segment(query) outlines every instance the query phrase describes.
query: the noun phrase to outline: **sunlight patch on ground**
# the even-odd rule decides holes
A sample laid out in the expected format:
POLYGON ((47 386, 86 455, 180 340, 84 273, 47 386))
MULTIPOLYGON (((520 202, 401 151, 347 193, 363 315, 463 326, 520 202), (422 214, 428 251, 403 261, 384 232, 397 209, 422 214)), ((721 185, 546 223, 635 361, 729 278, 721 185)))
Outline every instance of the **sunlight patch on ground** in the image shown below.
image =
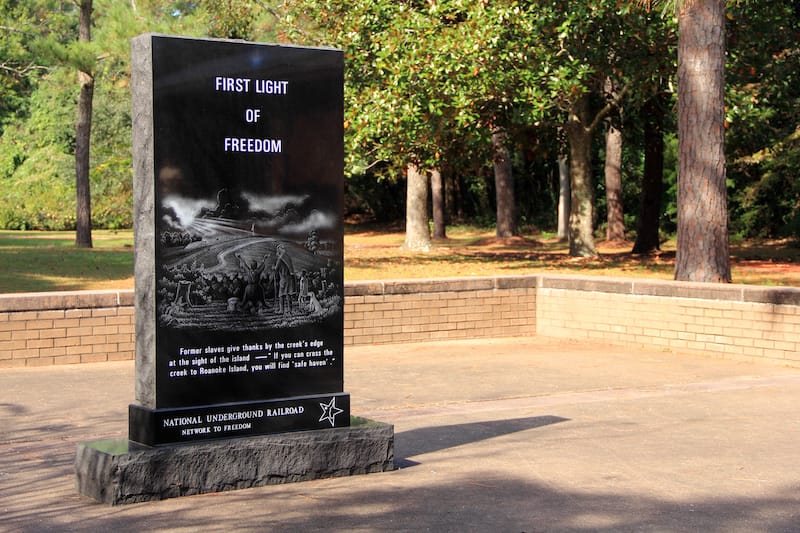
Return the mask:
POLYGON ((20 284, 23 285, 46 287, 46 291, 105 290, 125 290, 134 288, 134 276, 120 279, 105 279, 107 280, 78 278, 65 276, 41 274, 42 273, 29 273, 17 275, 20 284))
MULTIPOLYGON (((613 243, 598 239, 596 246, 600 255, 596 258, 577 258, 568 256, 568 243, 559 240, 552 234, 529 234, 509 239, 496 239, 492 229, 463 226, 447 227, 447 240, 432 240, 432 250, 426 253, 410 252, 402 249, 405 235, 401 227, 356 226, 345 228, 344 247, 344 275, 346 281, 383 280, 547 274, 585 275, 665 280, 674 279, 675 238, 662 243, 660 251, 645 255, 632 255, 633 242, 613 243)), ((0 292, 19 292, 61 290, 108 290, 133 288, 133 232, 129 230, 98 230, 93 232, 94 249, 75 249, 74 232, 0 231, 0 261, 4 266, 0 281, 0 292)), ((732 242, 731 253, 733 283, 740 284, 800 287, 800 246, 792 241, 765 241, 732 242)))

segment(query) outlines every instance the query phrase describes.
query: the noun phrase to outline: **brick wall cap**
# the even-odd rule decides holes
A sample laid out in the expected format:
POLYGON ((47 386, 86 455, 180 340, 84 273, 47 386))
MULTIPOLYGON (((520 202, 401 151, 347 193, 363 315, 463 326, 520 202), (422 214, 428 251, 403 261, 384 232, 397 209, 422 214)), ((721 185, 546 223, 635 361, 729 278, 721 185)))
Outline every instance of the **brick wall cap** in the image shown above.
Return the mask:
POLYGON ((556 289, 649 296, 668 297, 725 301, 787 305, 800 305, 800 288, 792 287, 772 287, 737 284, 691 282, 668 280, 569 275, 542 275, 539 287, 549 289, 556 289))
MULTIPOLYGON (((383 281, 376 280, 347 282, 344 287, 345 296, 356 296, 468 291, 521 288, 533 288, 558 289, 621 294, 702 299, 783 305, 800 305, 800 287, 772 287, 735 284, 722 284, 629 278, 576 275, 548 275, 432 278, 414 278, 383 281)), ((134 290, 99 290, 95 291, 56 291, 52 292, 0 294, 0 312, 12 312, 81 309, 112 307, 133 307, 135 299, 134 290)))
POLYGON ((536 275, 526 276, 507 275, 509 276, 487 276, 431 278, 413 278, 382 281, 358 281, 345 283, 344 292, 346 297, 353 296, 395 295, 421 293, 450 292, 459 292, 483 290, 525 288, 534 288, 538 286, 540 276, 536 275))
POLYGON ((44 311, 51 310, 86 309, 125 306, 132 306, 134 299, 134 290, 101 290, 99 291, 65 291, 30 293, 22 293, 0 294, 0 312, 44 311))

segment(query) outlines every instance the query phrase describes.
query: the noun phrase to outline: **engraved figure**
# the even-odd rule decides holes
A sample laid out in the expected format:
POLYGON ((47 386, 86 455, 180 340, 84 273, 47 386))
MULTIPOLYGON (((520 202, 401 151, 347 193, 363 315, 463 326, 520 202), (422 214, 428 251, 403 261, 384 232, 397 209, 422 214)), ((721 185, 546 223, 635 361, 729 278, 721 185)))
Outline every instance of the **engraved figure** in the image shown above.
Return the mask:
POLYGON ((243 292, 243 296, 241 301, 242 309, 246 311, 257 309, 263 305, 263 291, 260 282, 267 263, 267 256, 266 253, 261 264, 254 260, 248 265, 246 261, 237 252, 234 256, 238 259, 243 270, 246 284, 243 292))
POLYGON ((287 254, 285 244, 279 243, 277 247, 277 256, 274 268, 278 313, 291 313, 292 307, 291 299, 294 292, 294 269, 291 257, 287 254))
POLYGON ((307 272, 304 268, 301 272, 299 280, 299 285, 298 306, 300 310, 306 310, 308 302, 309 295, 308 286, 308 279, 307 272))

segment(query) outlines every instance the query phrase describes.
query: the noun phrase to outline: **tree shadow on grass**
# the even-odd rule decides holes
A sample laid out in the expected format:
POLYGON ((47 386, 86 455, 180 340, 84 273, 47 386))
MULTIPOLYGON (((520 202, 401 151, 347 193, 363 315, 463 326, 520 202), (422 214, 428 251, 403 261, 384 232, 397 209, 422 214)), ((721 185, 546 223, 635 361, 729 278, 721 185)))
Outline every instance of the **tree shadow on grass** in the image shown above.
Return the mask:
POLYGON ((440 254, 431 254, 407 256, 363 257, 347 257, 346 268, 355 270, 364 269, 371 269, 389 272, 398 266, 418 267, 419 272, 429 277, 439 275, 430 273, 439 267, 443 272, 451 265, 493 265, 493 269, 497 272, 542 270, 550 272, 554 270, 567 274, 581 274, 592 271, 602 272, 612 270, 648 273, 671 278, 674 267, 674 259, 661 260, 657 257, 639 256, 628 253, 623 253, 593 258, 576 258, 561 254, 553 254, 545 252, 457 252, 450 251, 440 254))

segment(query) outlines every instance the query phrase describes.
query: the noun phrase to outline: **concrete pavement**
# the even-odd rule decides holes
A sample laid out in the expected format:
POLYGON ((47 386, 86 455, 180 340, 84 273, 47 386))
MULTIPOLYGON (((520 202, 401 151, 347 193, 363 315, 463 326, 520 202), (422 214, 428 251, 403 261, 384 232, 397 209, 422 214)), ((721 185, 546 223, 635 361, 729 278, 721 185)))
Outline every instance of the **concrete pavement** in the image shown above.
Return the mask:
POLYGON ((397 471, 197 496, 111 508, 81 497, 75 492, 73 463, 77 441, 126 436, 127 406, 133 399, 133 362, 103 363, 0 371, 0 531, 435 531, 581 532, 656 531, 755 532, 800 531, 800 369, 541 338, 502 339, 347 348, 345 390, 351 394, 353 414, 395 424, 397 471))

